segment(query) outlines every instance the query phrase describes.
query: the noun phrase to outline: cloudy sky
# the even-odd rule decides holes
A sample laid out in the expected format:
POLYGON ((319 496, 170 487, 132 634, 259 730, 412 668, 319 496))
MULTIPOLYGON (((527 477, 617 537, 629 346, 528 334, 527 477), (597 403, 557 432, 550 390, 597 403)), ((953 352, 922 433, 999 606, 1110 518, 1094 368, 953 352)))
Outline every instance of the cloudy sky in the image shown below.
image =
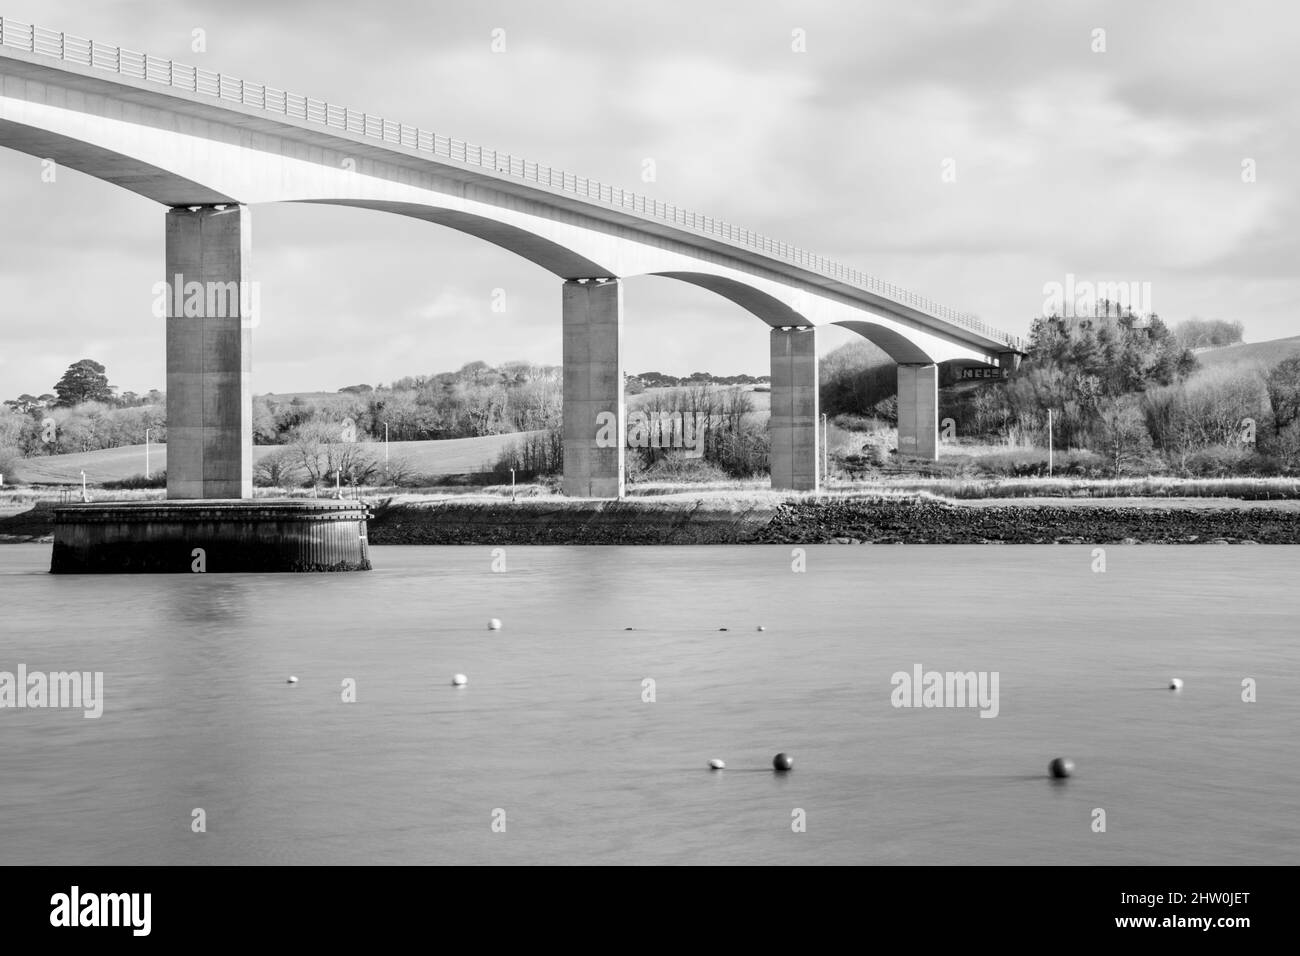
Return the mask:
MULTIPOLYGON (((646 193, 825 254, 1020 333, 1043 307, 1045 283, 1077 280, 1150 282, 1153 308, 1169 321, 1195 316, 1241 319, 1252 342, 1300 333, 1297 68, 1300 10, 1291 2, 861 2, 766 2, 563 0, 372 2, 269 0, 3 0, 0 14, 330 100, 646 193), (206 30, 207 51, 190 51, 194 29, 206 30), (491 52, 495 29, 505 30, 506 52, 491 52), (655 160, 656 182, 641 181, 646 158, 655 160), (1256 181, 1242 181, 1248 159, 1256 181)), ((363 210, 274 204, 253 208, 255 277, 261 281, 263 316, 253 344, 257 392, 320 389, 456 368, 471 360, 560 362, 560 280, 492 245, 425 223, 363 210), (506 313, 491 310, 496 288, 506 289, 506 313)), ((0 398, 49 391, 67 364, 87 356, 106 363, 113 384, 138 391, 165 384, 163 324, 150 316, 150 290, 163 271, 163 207, 69 170, 42 184, 39 160, 0 148, 0 398)), ((644 277, 626 283, 625 362, 630 371, 766 373, 767 327, 731 304, 671 279, 644 277)), ((823 351, 853 339, 835 328, 820 335, 823 351)))

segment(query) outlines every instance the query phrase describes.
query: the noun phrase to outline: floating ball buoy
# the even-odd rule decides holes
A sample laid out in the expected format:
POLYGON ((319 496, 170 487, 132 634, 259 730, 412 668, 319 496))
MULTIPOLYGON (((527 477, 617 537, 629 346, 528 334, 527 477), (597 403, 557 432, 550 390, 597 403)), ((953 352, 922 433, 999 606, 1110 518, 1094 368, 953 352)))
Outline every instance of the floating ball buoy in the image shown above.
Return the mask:
POLYGON ((463 674, 458 673, 454 675, 451 682, 453 686, 461 687, 467 685, 467 677, 463 674))
POLYGON ((290 675, 287 679, 286 683, 293 684, 297 683, 299 679, 295 676, 290 675))
POLYGON ((1168 689, 1177 691, 1183 689, 1183 683, 1182 679, 1176 677, 1171 679, 1168 689))
POLYGON ((793 765, 793 759, 787 754, 783 752, 777 754, 773 759, 773 766, 776 771, 781 772, 786 772, 791 770, 793 765))
POLYGON ((1053 778, 1062 779, 1070 777, 1074 770, 1074 765, 1073 761, 1067 758, 1058 757, 1053 759, 1049 765, 1049 772, 1053 778))
POLYGON ((761 625, 757 627, 757 631, 759 632, 763 632, 767 629, 763 626, 761 625))
POLYGON ((502 627, 501 619, 493 618, 488 623, 488 630, 500 630, 502 627))
POLYGON ((711 769, 718 770, 725 769, 725 761, 715 758, 709 761, 709 766, 711 769))

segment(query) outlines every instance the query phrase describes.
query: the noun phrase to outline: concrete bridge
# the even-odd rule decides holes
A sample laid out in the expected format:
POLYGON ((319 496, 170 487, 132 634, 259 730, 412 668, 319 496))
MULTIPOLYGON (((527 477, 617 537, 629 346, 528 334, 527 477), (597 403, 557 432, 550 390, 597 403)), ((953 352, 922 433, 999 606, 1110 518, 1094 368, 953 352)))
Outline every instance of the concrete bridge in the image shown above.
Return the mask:
MULTIPOLYGON (((1018 361, 1019 340, 979 321, 862 273, 740 227, 530 161, 330 103, 102 43, 0 18, 0 145, 115 183, 166 206, 166 281, 244 291, 252 280, 250 206, 274 202, 310 202, 362 207, 425 220, 493 242, 555 274, 562 281, 564 492, 575 496, 616 497, 623 493, 622 278, 641 275, 665 276, 706 288, 757 315, 771 330, 771 484, 778 489, 816 489, 820 479, 816 330, 832 324, 852 329, 879 346, 897 362, 900 454, 936 457, 938 363, 1009 365, 1018 361), (601 422, 618 421, 618 441, 598 441, 601 422)), ((233 293, 233 306, 196 315, 169 296, 167 313, 168 497, 176 499, 251 498, 251 322, 233 293)))

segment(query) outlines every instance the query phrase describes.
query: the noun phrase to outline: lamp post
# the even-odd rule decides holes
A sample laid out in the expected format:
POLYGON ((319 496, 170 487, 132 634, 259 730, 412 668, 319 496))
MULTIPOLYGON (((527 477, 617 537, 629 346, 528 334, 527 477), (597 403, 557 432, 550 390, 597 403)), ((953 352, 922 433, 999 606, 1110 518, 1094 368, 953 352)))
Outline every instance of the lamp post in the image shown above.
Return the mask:
POLYGON ((150 436, 151 428, 146 428, 145 438, 146 452, 146 467, 145 478, 149 479, 151 474, 150 461, 150 436))
POLYGON ((384 467, 385 479, 387 482, 389 469, 389 424, 384 421, 384 443, 385 463, 384 467))
POLYGON ((822 413, 822 442, 823 458, 822 477, 824 482, 829 481, 828 452, 828 414, 822 413))
POLYGON ((1053 434, 1053 412, 1049 407, 1048 412, 1048 432, 1049 446, 1048 477, 1052 476, 1054 460, 1053 451, 1054 447, 1053 434))
POLYGON ((89 502, 86 486, 86 474, 84 470, 80 472, 82 480, 82 500, 84 504, 89 502))

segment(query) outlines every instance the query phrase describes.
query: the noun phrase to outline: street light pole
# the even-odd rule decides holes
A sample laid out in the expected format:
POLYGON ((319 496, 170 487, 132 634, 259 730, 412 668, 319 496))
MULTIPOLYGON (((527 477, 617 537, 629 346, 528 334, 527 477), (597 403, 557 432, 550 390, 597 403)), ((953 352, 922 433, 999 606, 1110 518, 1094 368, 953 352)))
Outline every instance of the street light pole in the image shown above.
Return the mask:
POLYGON ((822 475, 823 481, 829 481, 828 452, 828 414, 822 413, 822 438, 823 462, 822 475))
POLYGON ((1048 477, 1052 476, 1054 460, 1053 449, 1054 451, 1053 428, 1053 414, 1052 409, 1048 408, 1048 432, 1049 446, 1048 477))
POLYGON ((145 478, 149 479, 151 474, 150 461, 150 428, 146 428, 145 439, 146 437, 146 467, 145 478))
POLYGON ((389 466, 389 426, 387 422, 384 422, 384 440, 385 462, 384 470, 386 482, 388 480, 389 466))
POLYGON ((89 501, 86 488, 86 474, 84 470, 80 472, 82 480, 82 500, 84 504, 89 501))

